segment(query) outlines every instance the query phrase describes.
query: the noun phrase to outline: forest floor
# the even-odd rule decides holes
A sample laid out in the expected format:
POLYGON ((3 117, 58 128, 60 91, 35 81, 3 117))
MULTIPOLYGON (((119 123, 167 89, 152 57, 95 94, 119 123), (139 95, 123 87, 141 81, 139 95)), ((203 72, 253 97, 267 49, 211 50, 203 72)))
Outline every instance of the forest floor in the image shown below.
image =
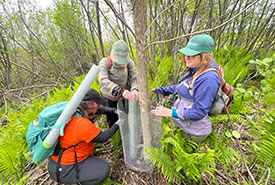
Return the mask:
MULTIPOLYGON (((127 185, 180 185, 176 183, 168 183, 164 177, 160 170, 155 167, 153 170, 146 172, 138 172, 128 168, 124 161, 122 146, 119 146, 118 149, 113 149, 111 140, 103 144, 97 144, 95 150, 94 155, 103 159, 109 163, 111 167, 110 177, 101 185, 110 185, 108 184, 120 185, 118 184, 127 185)), ((233 184, 245 184, 249 182, 250 177, 247 171, 244 163, 239 164, 241 165, 236 166, 232 163, 232 168, 235 172, 230 174, 226 171, 222 165, 216 162, 216 171, 212 173, 214 176, 212 177, 208 174, 202 174, 202 182, 198 183, 203 185, 218 184, 222 185, 233 184), (213 183, 213 178, 214 177, 216 183, 213 183)), ((58 183, 53 180, 50 176, 47 171, 47 159, 43 164, 39 165, 31 164, 26 167, 27 174, 30 178, 28 185, 57 185, 58 183)), ((230 147, 237 150, 241 150, 244 156, 251 156, 251 154, 246 146, 246 145, 239 146, 235 140, 230 147)), ((240 142, 252 141, 254 138, 247 135, 249 129, 243 126, 240 142)), ((222 130, 222 124, 217 124, 213 129, 219 132, 222 130)), ((255 178, 257 171, 251 171, 251 172, 255 178)), ((191 184, 186 181, 186 182, 180 184, 191 184)), ((275 183, 273 180, 271 184, 275 183)), ((234 127, 238 125, 232 126, 234 127)))
MULTIPOLYGON (((103 144, 104 150, 95 151, 95 155, 105 160, 110 164, 111 168, 110 176, 106 183, 102 183, 105 185, 113 184, 116 185, 122 184, 123 185, 167 185, 169 184, 162 174, 160 170, 155 167, 152 171, 148 172, 138 172, 128 168, 124 161, 123 153, 119 150, 115 152, 120 155, 114 158, 115 155, 112 149, 112 145, 111 141, 103 144)), ((53 180, 50 176, 47 171, 47 159, 44 163, 39 166, 32 164, 32 166, 28 167, 29 169, 27 173, 31 180, 27 185, 58 185, 58 183, 53 180)), ((231 184, 229 183, 221 183, 226 181, 222 178, 222 174, 213 173, 220 184, 231 184)), ((211 184, 210 179, 211 179, 210 175, 203 175, 204 182, 199 183, 205 185, 211 184)), ((172 185, 176 185, 178 183, 169 183, 172 185)), ((184 182, 187 184, 188 185, 188 182, 184 182)))
MULTIPOLYGON (((110 141, 101 146, 105 149, 94 153, 95 155, 107 161, 111 165, 111 170, 109 179, 102 184, 107 185, 111 184, 116 185, 122 184, 123 185, 167 185, 169 184, 162 174, 160 170, 155 167, 152 171, 148 172, 138 172, 131 169, 126 166, 122 152, 123 151, 115 151, 120 154, 114 160, 114 153, 111 146, 111 142, 110 141)), ((204 180, 199 184, 203 185, 218 184, 224 185, 231 184, 241 184, 246 181, 243 179, 249 179, 248 174, 246 170, 244 165, 234 167, 235 171, 234 176, 229 177, 225 170, 221 165, 217 164, 216 168, 216 172, 213 173, 217 183, 210 182, 212 178, 209 174, 204 174, 202 178, 204 180)), ((27 173, 31 180, 27 185, 58 185, 50 176, 47 171, 47 159, 43 164, 39 165, 32 164, 27 168, 29 169, 27 173)), ((170 183, 170 185, 179 185, 176 183, 170 183)), ((186 182, 184 183, 188 185, 190 183, 186 182)), ((249 138, 244 138, 242 139, 246 140, 249 138)), ((270 182, 271 184, 275 183, 275 182, 270 182)), ((247 155, 246 150, 245 155, 247 155)))
MULTIPOLYGON (((123 156, 122 151, 115 151, 120 154, 114 160, 114 153, 111 146, 111 142, 110 141, 101 146, 105 149, 94 153, 95 155, 105 160, 110 164, 111 168, 110 177, 105 184, 116 184, 110 181, 117 182, 118 184, 129 185, 168 185, 168 184, 163 175, 160 171, 155 168, 150 172, 138 172, 128 168, 125 163, 123 156)), ((27 185, 34 185, 32 184, 41 185, 58 185, 58 183, 53 180, 50 176, 47 171, 47 160, 40 166, 33 164, 31 164, 27 173, 31 180, 31 182, 27 185)))

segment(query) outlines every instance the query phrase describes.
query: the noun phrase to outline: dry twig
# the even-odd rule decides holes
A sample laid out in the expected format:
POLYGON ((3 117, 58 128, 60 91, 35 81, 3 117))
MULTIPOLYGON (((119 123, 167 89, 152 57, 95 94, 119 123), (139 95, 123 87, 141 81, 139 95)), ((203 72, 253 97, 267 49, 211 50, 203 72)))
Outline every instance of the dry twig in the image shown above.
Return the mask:
POLYGON ((267 185, 268 182, 270 177, 270 168, 267 168, 267 169, 264 173, 260 180, 258 181, 257 185, 259 185, 262 181, 266 175, 267 171, 268 173, 267 178, 265 184, 266 185, 267 185))
POLYGON ((239 139, 237 139, 237 143, 238 145, 239 151, 241 154, 241 156, 243 160, 245 166, 248 173, 251 178, 252 181, 254 185, 258 185, 257 184, 254 177, 249 169, 244 157, 243 152, 242 152, 240 144, 239 139))
POLYGON ((148 44, 145 48, 146 49, 152 45, 156 44, 160 44, 169 42, 173 41, 186 37, 191 36, 196 34, 200 34, 210 32, 218 29, 226 25, 236 18, 236 17, 240 16, 240 15, 251 7, 259 1, 260 0, 256 0, 253 2, 248 6, 242 10, 236 15, 232 17, 232 18, 225 22, 211 29, 210 29, 199 31, 192 33, 187 34, 174 38, 168 40, 160 41, 153 42, 148 44))
POLYGON ((135 38, 135 34, 128 24, 126 22, 122 16, 120 16, 120 15, 115 8, 110 0, 104 0, 109 7, 110 7, 113 12, 119 19, 128 29, 132 34, 135 38))
POLYGON ((33 180, 35 181, 42 177, 48 173, 46 170, 45 172, 41 174, 37 177, 34 179, 33 180))
POLYGON ((226 180, 231 184, 238 184, 236 183, 224 175, 220 172, 216 170, 215 172, 220 176, 226 180))
POLYGON ((50 175, 46 175, 48 176, 39 184, 42 185, 50 178, 50 175))
MULTIPOLYGON (((20 106, 13 110, 18 110, 24 106, 28 103, 37 98, 44 95, 45 94, 50 92, 54 90, 55 89, 52 89, 48 91, 45 91, 42 93, 34 97, 29 100, 28 100, 20 105, 20 106)), ((1 118, 0 119, 0 124, 5 120, 5 116, 9 115, 8 114, 8 112, 5 112, 1 118)))

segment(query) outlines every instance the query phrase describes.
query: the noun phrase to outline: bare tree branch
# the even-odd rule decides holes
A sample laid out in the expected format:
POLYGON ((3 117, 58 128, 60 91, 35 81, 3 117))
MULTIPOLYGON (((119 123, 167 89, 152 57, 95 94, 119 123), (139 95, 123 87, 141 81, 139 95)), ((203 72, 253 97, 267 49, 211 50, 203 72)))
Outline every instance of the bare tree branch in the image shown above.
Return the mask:
POLYGON ((153 24, 157 19, 160 15, 169 9, 173 6, 175 5, 173 4, 175 4, 182 1, 183 0, 179 0, 173 3, 169 6, 160 12, 151 22, 147 29, 146 33, 147 37, 148 37, 151 27, 153 24))
POLYGON ((101 14, 104 18, 107 23, 110 27, 118 40, 119 39, 121 38, 119 36, 114 29, 109 22, 107 18, 104 14, 100 8, 99 10, 101 14))
POLYGON ((106 3, 111 9, 118 19, 127 27, 134 37, 135 37, 135 33, 133 31, 123 18, 122 16, 119 16, 121 15, 117 12, 116 8, 115 8, 110 0, 104 0, 106 3))
MULTIPOLYGON (((95 25, 94 24, 94 23, 90 15, 89 6, 87 9, 85 6, 82 0, 80 0, 80 2, 82 6, 83 7, 86 14, 88 18, 88 22, 91 38, 92 36, 92 42, 93 40, 94 47, 93 47, 96 53, 97 58, 97 62, 98 61, 100 57, 99 58, 98 50, 96 46, 95 38, 94 33, 94 32, 98 33, 97 36, 99 36, 99 32, 97 32, 94 30, 92 28, 91 24, 95 25)), ((65 13, 63 13, 64 14, 65 16, 65 13)), ((61 11, 63 12, 63 10, 61 11)), ((89 1, 88 2, 89 4, 89 1)))
MULTIPOLYGON (((48 50, 44 44, 33 32, 29 27, 24 19, 23 15, 22 14, 21 6, 19 2, 19 0, 16 2, 18 2, 18 6, 20 15, 20 17, 23 23, 28 30, 41 45, 44 51, 46 52, 50 59, 55 65, 59 70, 59 67, 56 63, 55 61, 49 53, 48 50)), ((56 70, 55 68, 54 70, 56 70)))
POLYGON ((29 72, 35 75, 36 76, 41 77, 39 78, 43 79, 47 81, 51 81, 49 82, 53 83, 57 84, 57 82, 51 80, 38 74, 34 72, 30 69, 24 66, 22 66, 16 63, 12 62, 11 61, 12 64, 23 69, 24 69, 29 72))
POLYGON ((241 15, 241 14, 247 10, 252 6, 258 2, 260 0, 256 0, 253 2, 248 6, 241 11, 236 15, 234 16, 230 19, 222 24, 219 25, 214 28, 210 29, 206 29, 206 30, 199 31, 192 33, 186 34, 179 37, 174 38, 167 40, 162 41, 158 41, 150 43, 146 46, 146 49, 152 45, 155 44, 160 44, 169 42, 173 41, 186 37, 191 36, 196 34, 200 34, 210 32, 218 29, 226 25, 236 18, 237 17, 241 15))
MULTIPOLYGON (((35 99, 37 99, 37 98, 42 96, 48 93, 49 93, 55 89, 50 89, 50 90, 42 92, 42 93, 36 96, 21 104, 20 106, 13 110, 16 110, 14 111, 18 110, 27 104, 28 104, 35 99)), ((7 112, 4 114, 3 115, 0 119, 0 127, 1 125, 2 123, 3 125, 3 121, 5 120, 5 118, 8 114, 8 112, 7 112)))

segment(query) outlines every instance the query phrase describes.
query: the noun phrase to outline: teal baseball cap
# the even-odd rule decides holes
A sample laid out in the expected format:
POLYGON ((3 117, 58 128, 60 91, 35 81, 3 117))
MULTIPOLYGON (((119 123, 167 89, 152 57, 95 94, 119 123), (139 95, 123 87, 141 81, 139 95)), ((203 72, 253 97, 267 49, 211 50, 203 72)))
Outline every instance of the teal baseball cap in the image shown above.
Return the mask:
POLYGON ((212 37, 206 34, 199 34, 201 35, 197 35, 191 38, 186 47, 183 48, 178 51, 180 52, 187 56, 192 56, 197 55, 201 53, 211 53, 214 48, 214 41, 212 37))
POLYGON ((119 40, 115 42, 112 47, 112 50, 114 54, 115 60, 118 64, 128 64, 129 62, 129 51, 128 46, 125 41, 121 40, 119 40))

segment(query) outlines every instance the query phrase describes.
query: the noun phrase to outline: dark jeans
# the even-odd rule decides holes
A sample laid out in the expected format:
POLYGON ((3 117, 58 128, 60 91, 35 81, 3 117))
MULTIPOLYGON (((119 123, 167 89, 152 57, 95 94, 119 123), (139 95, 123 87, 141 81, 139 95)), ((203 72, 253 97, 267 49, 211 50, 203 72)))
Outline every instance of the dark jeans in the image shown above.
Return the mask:
MULTIPOLYGON (((76 165, 60 165, 59 172, 60 170, 60 178, 59 176, 60 183, 67 184, 75 184, 80 183, 83 185, 93 185, 101 182, 106 179, 109 175, 110 171, 110 167, 108 163, 104 160, 93 156, 91 156, 78 163, 79 171, 79 179, 76 178, 76 165)), ((49 157, 48 168, 48 170, 51 177, 56 181, 57 181, 56 174, 57 163, 49 157)))
MULTIPOLYGON (((109 113, 105 115, 107 116, 106 117, 109 128, 118 120, 118 115, 114 113, 109 113)), ((113 108, 117 108, 117 103, 118 103, 117 101, 113 101, 109 99, 105 98, 106 106, 109 107, 113 108)))

